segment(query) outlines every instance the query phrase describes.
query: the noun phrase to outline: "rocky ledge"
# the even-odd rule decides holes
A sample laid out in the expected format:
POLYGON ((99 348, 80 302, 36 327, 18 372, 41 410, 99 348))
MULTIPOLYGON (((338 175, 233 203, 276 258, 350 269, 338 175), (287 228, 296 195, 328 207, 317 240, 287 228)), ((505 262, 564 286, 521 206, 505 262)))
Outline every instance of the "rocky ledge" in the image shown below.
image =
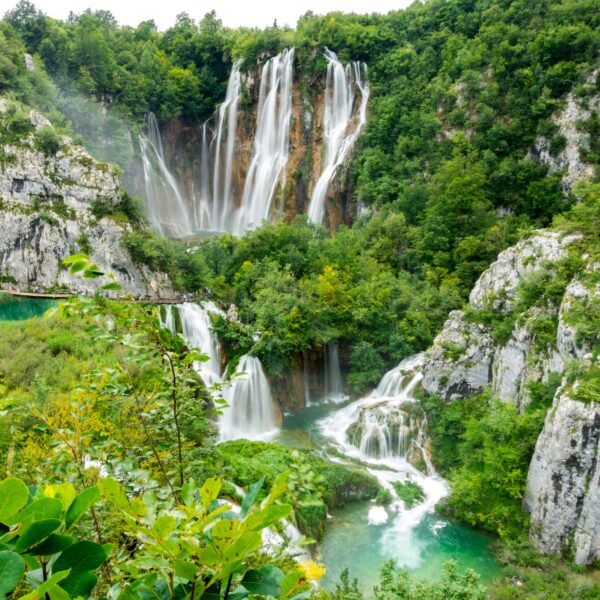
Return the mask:
MULTIPOLYGON (((88 253, 103 271, 114 274, 126 293, 135 297, 153 299, 172 298, 174 294, 168 276, 135 264, 124 242, 124 235, 133 229, 127 219, 102 215, 96 208, 104 206, 104 213, 117 213, 123 198, 117 175, 112 165, 98 162, 67 137, 62 137, 55 152, 44 152, 36 141, 39 132, 51 128, 50 122, 32 110, 29 115, 31 129, 20 139, 0 137, 0 283, 3 288, 27 292, 71 291, 78 293, 91 293, 107 282, 106 278, 96 279, 72 278, 62 264, 63 259, 77 252, 88 253)), ((0 129, 7 130, 4 126, 10 109, 9 102, 0 99, 0 129)))

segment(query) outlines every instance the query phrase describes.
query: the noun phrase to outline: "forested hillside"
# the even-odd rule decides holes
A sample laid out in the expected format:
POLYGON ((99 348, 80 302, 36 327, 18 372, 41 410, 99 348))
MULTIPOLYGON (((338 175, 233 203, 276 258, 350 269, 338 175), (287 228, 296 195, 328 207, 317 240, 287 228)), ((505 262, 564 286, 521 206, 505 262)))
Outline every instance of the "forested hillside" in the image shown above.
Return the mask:
POLYGON ((174 26, 160 32, 152 21, 124 27, 107 11, 84 11, 59 22, 22 0, 0 20, 0 284, 13 292, 99 292, 96 296, 72 298, 53 317, 0 325, 0 474, 10 478, 0 484, 0 597, 97 597, 353 599, 598 598, 600 472, 594 459, 600 435, 598 264, 600 260, 600 0, 427 0, 388 14, 304 14, 295 27, 229 29, 215 15, 179 15, 174 26), (160 235, 133 164, 150 168, 143 149, 154 121, 166 177, 182 179, 179 189, 199 187, 195 162, 209 125, 215 142, 237 72, 240 89, 239 171, 248 170, 258 116, 260 74, 288 48, 294 48, 289 175, 281 184, 281 206, 241 235, 214 231, 171 238, 160 235), (368 505, 393 515, 430 501, 446 485, 438 513, 490 533, 503 570, 481 584, 474 572, 450 565, 426 583, 386 563, 375 595, 346 573, 326 590, 311 585, 322 576, 318 542, 327 541, 328 513, 368 505), (326 150, 322 92, 329 85, 327 49, 364 74, 369 90, 365 125, 337 171, 322 225, 305 213, 326 150), (323 436, 323 421, 289 425, 317 403, 358 401, 341 447, 323 436), (271 443, 239 440, 223 427, 233 405, 248 421, 266 406, 268 431, 296 431, 271 443), (251 391, 242 407, 234 393, 239 363, 254 367, 251 391), (367 458, 405 461, 398 482, 370 465, 367 458), (148 300, 185 302, 174 309, 114 300, 127 294, 148 300), (282 547, 309 548, 301 568, 282 547), (76 566, 77 544, 88 544, 89 565, 76 566), (274 534, 284 545, 265 552, 265 539, 274 534), (189 307, 188 299, 204 301, 200 315, 189 307))

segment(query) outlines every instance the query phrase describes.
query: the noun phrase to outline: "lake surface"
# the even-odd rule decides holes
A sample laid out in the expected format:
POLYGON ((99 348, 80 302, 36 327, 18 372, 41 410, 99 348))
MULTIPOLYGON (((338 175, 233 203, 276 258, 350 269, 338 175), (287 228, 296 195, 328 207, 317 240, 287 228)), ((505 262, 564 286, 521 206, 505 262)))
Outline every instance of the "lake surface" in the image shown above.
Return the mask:
POLYGON ((33 298, 14 296, 0 292, 0 321, 22 320, 43 315, 49 309, 57 305, 57 301, 53 299, 43 298, 33 298))
MULTIPOLYGON (((380 568, 385 561, 392 559, 414 576, 432 580, 440 578, 444 563, 450 560, 457 560, 459 573, 470 568, 479 573, 483 584, 501 575, 502 567, 497 561, 492 550, 493 538, 432 511, 425 514, 418 524, 408 527, 388 508, 389 519, 387 523, 379 525, 369 524, 368 514, 374 503, 361 503, 333 511, 327 525, 324 537, 320 544, 320 557, 326 568, 326 573, 321 582, 322 586, 329 589, 334 588, 342 571, 347 568, 352 578, 357 578, 365 591, 369 591, 378 580, 380 568)), ((312 406, 295 414, 286 414, 277 441, 289 446, 323 448, 326 440, 320 427, 320 422, 343 405, 331 403, 312 406)))

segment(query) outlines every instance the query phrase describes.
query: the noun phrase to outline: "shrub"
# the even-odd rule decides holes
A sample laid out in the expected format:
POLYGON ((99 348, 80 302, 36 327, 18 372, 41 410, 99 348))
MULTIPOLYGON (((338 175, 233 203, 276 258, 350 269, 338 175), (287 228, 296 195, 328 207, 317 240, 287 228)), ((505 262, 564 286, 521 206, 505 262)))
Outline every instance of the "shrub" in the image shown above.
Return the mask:
POLYGON ((61 137, 52 126, 44 126, 37 131, 35 135, 35 145, 38 150, 48 155, 55 155, 61 147, 61 137))

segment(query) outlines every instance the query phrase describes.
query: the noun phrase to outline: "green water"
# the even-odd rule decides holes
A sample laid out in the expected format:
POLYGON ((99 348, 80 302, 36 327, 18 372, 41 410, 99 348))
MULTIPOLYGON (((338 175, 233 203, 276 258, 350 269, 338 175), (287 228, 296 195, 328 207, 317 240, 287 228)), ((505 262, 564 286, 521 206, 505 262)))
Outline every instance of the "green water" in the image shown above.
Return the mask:
POLYGON ((387 560, 394 559, 413 576, 433 580, 441 576, 443 565, 447 560, 457 560, 459 571, 471 568, 480 574, 484 584, 500 575, 501 568, 494 558, 491 548, 491 538, 459 523, 450 521, 433 513, 429 514, 402 540, 393 537, 393 522, 378 526, 368 525, 367 516, 369 505, 361 504, 334 511, 320 546, 321 558, 327 570, 321 584, 326 588, 333 588, 339 580, 339 576, 343 569, 348 568, 352 578, 357 578, 364 590, 370 590, 377 582, 381 565, 387 560))
MULTIPOLYGON (((320 557, 326 568, 326 573, 321 583, 323 587, 332 589, 339 580, 340 573, 348 567, 352 578, 357 578, 365 591, 369 591, 378 580, 380 568, 386 560, 394 559, 414 576, 432 580, 437 579, 441 576, 443 564, 449 560, 457 560, 459 572, 471 568, 480 574, 482 583, 488 582, 501 574, 501 567, 495 558, 492 549, 493 538, 457 522, 449 520, 435 513, 429 513, 410 532, 395 534, 394 513, 388 511, 390 517, 388 523, 376 526, 368 524, 368 513, 373 504, 361 503, 333 511, 327 525, 325 535, 319 546, 320 557)), ((324 439, 317 422, 342 405, 329 404, 313 406, 295 414, 286 414, 277 441, 289 446, 321 449, 324 439)))
POLYGON ((43 315, 49 309, 56 305, 56 300, 44 298, 35 298, 19 297, 0 293, 0 321, 5 321, 22 320, 43 315))

